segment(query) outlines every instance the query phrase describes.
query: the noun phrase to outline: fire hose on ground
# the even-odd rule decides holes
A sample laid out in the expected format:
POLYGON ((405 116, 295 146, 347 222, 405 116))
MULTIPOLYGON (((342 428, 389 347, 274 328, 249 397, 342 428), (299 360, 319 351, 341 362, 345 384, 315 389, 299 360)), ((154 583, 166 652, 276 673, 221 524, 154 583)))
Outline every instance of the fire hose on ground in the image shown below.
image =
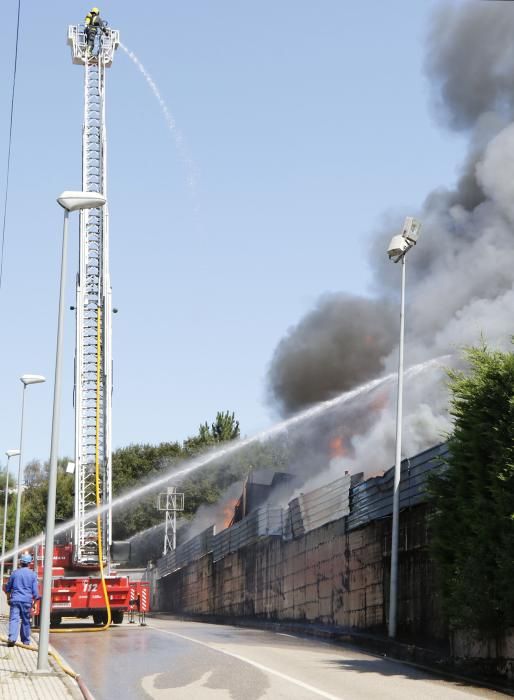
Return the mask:
MULTIPOLYGON (((65 665, 63 661, 55 651, 49 649, 48 654, 58 665, 62 670, 65 673, 76 681, 82 693, 85 700, 92 700, 92 696, 83 681, 80 675, 65 665)), ((24 649, 37 652, 39 647, 32 645, 27 645, 17 641, 14 646, 24 649)), ((7 637, 0 637, 1 640, 7 643, 7 637)))

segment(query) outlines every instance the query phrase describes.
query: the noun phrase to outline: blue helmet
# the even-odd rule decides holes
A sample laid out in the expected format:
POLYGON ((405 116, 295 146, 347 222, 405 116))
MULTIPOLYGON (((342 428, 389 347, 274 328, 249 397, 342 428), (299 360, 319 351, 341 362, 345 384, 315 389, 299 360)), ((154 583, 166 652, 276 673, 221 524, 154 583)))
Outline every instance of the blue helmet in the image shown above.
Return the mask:
POLYGON ((21 563, 26 564, 28 564, 32 563, 33 558, 32 557, 29 553, 23 553, 20 559, 21 563))

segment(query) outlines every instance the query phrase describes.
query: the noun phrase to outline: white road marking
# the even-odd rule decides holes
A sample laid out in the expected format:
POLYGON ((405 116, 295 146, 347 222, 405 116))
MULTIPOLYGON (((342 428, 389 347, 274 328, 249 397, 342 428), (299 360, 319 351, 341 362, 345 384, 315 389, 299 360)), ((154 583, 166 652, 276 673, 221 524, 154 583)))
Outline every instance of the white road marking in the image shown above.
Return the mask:
POLYGON ((278 677, 328 700, 345 700, 340 696, 336 696, 321 690, 288 675, 280 672, 237 654, 187 636, 167 630, 161 629, 150 624, 147 626, 156 631, 183 639, 190 642, 203 646, 241 661, 250 665, 264 672, 278 677))

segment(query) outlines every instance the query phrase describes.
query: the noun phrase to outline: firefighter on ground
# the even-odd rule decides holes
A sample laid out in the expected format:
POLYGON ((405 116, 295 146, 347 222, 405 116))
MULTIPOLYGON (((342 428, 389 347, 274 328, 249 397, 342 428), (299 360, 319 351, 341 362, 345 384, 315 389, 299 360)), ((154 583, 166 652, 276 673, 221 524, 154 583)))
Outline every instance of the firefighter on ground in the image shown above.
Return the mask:
POLYGON ((90 55, 93 54, 96 36, 99 29, 105 32, 105 24, 100 17, 100 10, 95 6, 86 16, 85 21, 85 31, 86 39, 90 55))
POLYGON ((8 646, 14 646, 17 640, 20 629, 21 620, 21 643, 28 645, 30 641, 31 624, 30 619, 33 605, 39 598, 37 575, 29 566, 32 561, 32 555, 23 552, 20 559, 20 567, 12 573, 5 587, 8 603, 10 608, 8 642, 8 646))

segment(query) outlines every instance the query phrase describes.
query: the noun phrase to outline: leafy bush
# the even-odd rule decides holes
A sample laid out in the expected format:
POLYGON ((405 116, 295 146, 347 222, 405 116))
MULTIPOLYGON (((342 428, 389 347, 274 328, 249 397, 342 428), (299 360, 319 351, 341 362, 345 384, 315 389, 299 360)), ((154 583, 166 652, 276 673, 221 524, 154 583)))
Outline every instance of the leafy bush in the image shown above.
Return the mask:
POLYGON ((469 372, 449 371, 451 395, 450 411, 454 419, 454 428, 448 442, 450 454, 447 461, 447 470, 431 478, 430 487, 434 500, 435 512, 433 518, 433 554, 438 566, 444 606, 448 620, 452 626, 477 630, 482 636, 495 636, 514 623, 514 354, 488 350, 485 346, 465 350, 470 367, 469 372))

